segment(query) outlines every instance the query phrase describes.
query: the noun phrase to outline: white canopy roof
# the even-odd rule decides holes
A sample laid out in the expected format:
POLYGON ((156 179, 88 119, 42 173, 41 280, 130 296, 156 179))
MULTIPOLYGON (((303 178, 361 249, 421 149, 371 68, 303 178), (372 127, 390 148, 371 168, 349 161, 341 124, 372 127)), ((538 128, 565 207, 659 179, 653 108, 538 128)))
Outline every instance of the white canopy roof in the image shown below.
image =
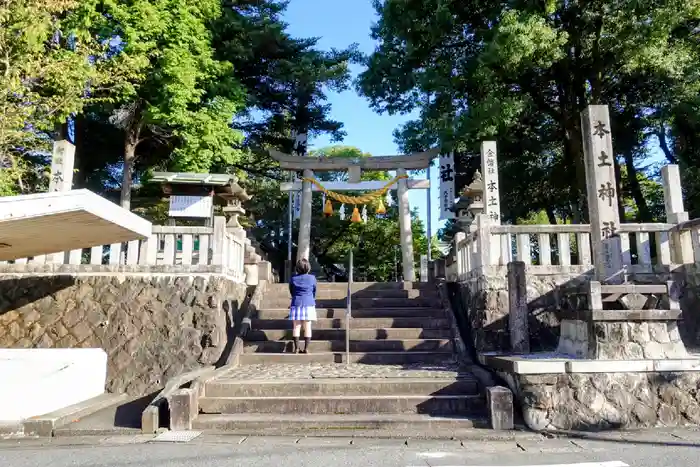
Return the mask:
POLYGON ((0 197, 0 260, 9 260, 115 243, 119 243, 149 237, 152 231, 152 223, 89 191, 83 189, 61 192, 44 193, 6 197, 0 197))

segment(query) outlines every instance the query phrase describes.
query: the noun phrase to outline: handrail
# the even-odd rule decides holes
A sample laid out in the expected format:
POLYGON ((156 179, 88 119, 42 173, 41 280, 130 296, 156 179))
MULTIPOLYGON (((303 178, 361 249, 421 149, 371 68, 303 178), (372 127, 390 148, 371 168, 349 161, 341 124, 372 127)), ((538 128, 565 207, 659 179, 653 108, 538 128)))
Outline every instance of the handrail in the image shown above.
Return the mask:
POLYGON ((661 223, 621 223, 617 231, 619 233, 638 233, 667 232, 673 228, 675 224, 661 223))
POLYGON ((683 222, 679 223, 672 227, 670 230, 677 232, 694 229, 695 228, 700 227, 700 218, 696 218, 683 222))
POLYGON ((527 234, 550 233, 590 233, 590 224, 543 224, 541 225, 510 225, 490 226, 489 229, 492 234, 527 234))
POLYGON ((152 226, 152 234, 190 234, 194 235, 211 234, 213 233, 213 227, 191 226, 152 226))
POLYGON ((347 304, 345 318, 345 340, 346 366, 349 366, 350 362, 350 354, 349 350, 350 344, 350 320, 352 317, 352 295, 353 273, 353 250, 351 246, 349 253, 348 287, 347 290, 347 304))

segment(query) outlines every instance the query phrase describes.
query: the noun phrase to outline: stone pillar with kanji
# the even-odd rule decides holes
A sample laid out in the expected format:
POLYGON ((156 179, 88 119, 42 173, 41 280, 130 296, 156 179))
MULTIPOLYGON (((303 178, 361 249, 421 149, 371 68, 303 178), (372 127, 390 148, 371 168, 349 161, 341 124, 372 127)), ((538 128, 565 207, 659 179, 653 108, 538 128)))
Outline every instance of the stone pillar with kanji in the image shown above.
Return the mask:
MULTIPOLYGON (((73 177, 74 173, 74 163, 76 147, 72 143, 67 140, 54 141, 51 163, 51 170, 49 184, 49 192, 62 192, 72 190, 73 177)), ((46 263, 62 264, 67 263, 69 252, 57 252, 46 256, 46 263)))
POLYGON ((620 221, 618 208, 617 189, 609 112, 608 107, 604 105, 590 105, 581 113, 584 145, 584 157, 588 206, 591 229, 591 238, 596 280, 602 283, 620 283, 624 281, 625 272, 623 264, 620 238, 618 232, 620 221))
POLYGON ((481 145, 481 162, 484 185, 484 212, 492 225, 501 225, 500 188, 498 172, 497 151, 497 145, 495 141, 484 141, 481 145))

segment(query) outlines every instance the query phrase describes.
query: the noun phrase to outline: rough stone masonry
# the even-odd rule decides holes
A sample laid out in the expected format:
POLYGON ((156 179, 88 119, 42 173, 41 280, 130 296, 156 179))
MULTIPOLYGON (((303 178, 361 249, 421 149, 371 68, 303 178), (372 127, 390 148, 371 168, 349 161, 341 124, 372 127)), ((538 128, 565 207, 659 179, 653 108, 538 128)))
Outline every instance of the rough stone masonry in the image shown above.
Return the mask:
POLYGON ((501 375, 517 386, 524 419, 528 427, 535 430, 580 430, 585 431, 618 428, 635 428, 661 426, 671 427, 689 424, 700 424, 700 372, 671 373, 667 372, 632 372, 628 373, 596 373, 524 375, 501 375))
POLYGON ((107 390, 111 392, 126 392, 133 395, 145 395, 159 389, 169 378, 204 365, 215 364, 221 357, 227 342, 227 313, 230 322, 245 298, 246 287, 222 275, 210 274, 179 276, 164 274, 123 274, 109 273, 96 275, 82 274, 38 275, 34 274, 0 275, 0 347, 16 348, 103 348, 108 354, 107 390))

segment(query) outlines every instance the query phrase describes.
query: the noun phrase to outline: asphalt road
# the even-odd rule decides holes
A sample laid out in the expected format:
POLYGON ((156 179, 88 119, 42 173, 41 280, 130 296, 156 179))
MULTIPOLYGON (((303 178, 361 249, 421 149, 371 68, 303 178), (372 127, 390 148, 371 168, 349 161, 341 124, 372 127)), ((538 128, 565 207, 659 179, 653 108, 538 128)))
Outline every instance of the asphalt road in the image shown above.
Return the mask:
POLYGON ((127 467, 131 466, 190 467, 248 466, 263 467, 410 466, 529 466, 590 464, 582 467, 696 467, 700 454, 700 431, 685 431, 603 435, 599 436, 549 439, 532 437, 505 441, 434 441, 330 438, 288 438, 203 435, 187 443, 169 443, 155 442, 149 436, 133 436, 62 438, 50 440, 0 440, 0 466, 25 467, 127 467))

